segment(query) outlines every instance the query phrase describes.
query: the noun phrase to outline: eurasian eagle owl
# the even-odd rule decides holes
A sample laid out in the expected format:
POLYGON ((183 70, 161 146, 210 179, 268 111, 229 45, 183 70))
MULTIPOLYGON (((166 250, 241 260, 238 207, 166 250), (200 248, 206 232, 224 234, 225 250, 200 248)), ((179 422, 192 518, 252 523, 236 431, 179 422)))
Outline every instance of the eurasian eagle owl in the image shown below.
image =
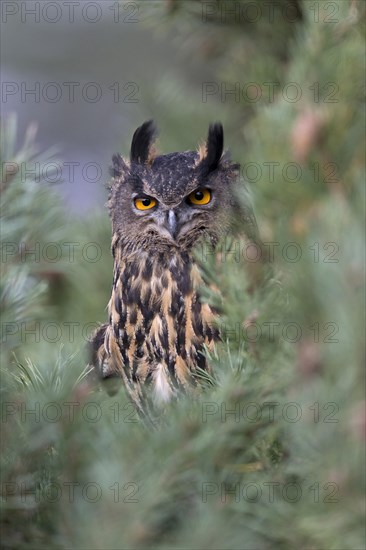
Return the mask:
POLYGON ((156 129, 151 120, 138 127, 133 136, 129 162, 118 154, 113 156, 113 171, 108 204, 112 225, 112 251, 114 259, 113 283, 111 297, 108 305, 109 321, 97 330, 92 340, 93 356, 92 363, 103 379, 113 376, 121 377, 129 395, 143 413, 145 409, 146 393, 155 401, 165 402, 182 392, 191 392, 197 385, 197 368, 210 371, 204 352, 205 345, 209 350, 220 336, 215 325, 215 313, 209 305, 201 301, 198 289, 203 282, 193 254, 196 245, 207 240, 213 247, 230 225, 234 206, 233 186, 237 180, 239 165, 231 163, 228 154, 223 155, 223 129, 220 123, 210 125, 206 143, 197 150, 157 155, 154 148, 156 129))

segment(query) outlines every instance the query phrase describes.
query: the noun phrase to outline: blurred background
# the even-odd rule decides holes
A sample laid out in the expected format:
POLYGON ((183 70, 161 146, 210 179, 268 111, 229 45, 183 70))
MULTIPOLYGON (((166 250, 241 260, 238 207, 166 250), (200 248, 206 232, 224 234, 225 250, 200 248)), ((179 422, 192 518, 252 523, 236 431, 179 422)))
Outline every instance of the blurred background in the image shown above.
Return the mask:
POLYGON ((365 548, 365 441, 364 150, 365 3, 361 0, 307 1, 222 0, 63 2, 8 0, 1 3, 2 117, 1 144, 1 392, 2 406, 1 525, 3 548, 83 548, 352 549, 365 548), (242 168, 238 195, 243 213, 234 240, 219 244, 217 257, 200 255, 202 271, 223 296, 220 326, 224 339, 210 359, 216 373, 196 402, 186 398, 168 407, 159 430, 146 429, 121 390, 112 397, 85 384, 86 342, 93 330, 105 320, 113 269, 110 250, 111 230, 105 204, 111 155, 118 151, 127 157, 133 132, 143 121, 153 118, 160 129, 158 146, 162 153, 195 148, 207 135, 208 124, 219 119, 225 127, 225 145, 242 168), (257 219, 262 248, 251 253, 247 243, 254 237, 253 211, 257 219))
POLYGON ((188 88, 192 103, 201 105, 199 116, 198 135, 190 134, 187 127, 176 133, 186 136, 171 145, 195 148, 199 139, 205 136, 208 122, 213 114, 213 108, 201 102, 201 82, 212 79, 212 71, 193 55, 183 54, 173 32, 163 35, 147 24, 150 18, 145 6, 134 2, 115 3, 106 1, 98 3, 82 2, 78 5, 26 2, 8 2, 3 5, 2 56, 3 114, 17 111, 19 119, 18 145, 26 128, 34 121, 38 126, 37 143, 45 150, 50 144, 58 146, 62 159, 61 172, 54 176, 49 175, 48 180, 64 183, 58 187, 72 211, 82 213, 103 203, 103 186, 109 179, 108 170, 113 152, 120 151, 127 155, 133 130, 146 119, 160 117, 157 121, 163 130, 188 88), (169 97, 169 89, 175 83, 179 97, 169 97), (165 87, 165 96, 161 98, 161 91, 165 87))

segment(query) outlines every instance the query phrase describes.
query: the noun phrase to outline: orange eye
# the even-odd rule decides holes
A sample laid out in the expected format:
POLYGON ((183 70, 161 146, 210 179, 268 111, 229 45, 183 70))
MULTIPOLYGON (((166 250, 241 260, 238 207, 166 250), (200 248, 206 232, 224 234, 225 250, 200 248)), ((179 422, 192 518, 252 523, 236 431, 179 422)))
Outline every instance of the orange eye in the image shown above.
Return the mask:
POLYGON ((157 203, 157 202, 154 198, 150 197, 144 197, 140 198, 136 198, 134 199, 134 203, 135 207, 139 210, 147 210, 153 208, 157 203))
POLYGON ((211 200, 211 192, 209 189, 205 188, 199 188, 191 193, 188 197, 189 204, 190 203, 196 205, 204 205, 208 204, 211 200))

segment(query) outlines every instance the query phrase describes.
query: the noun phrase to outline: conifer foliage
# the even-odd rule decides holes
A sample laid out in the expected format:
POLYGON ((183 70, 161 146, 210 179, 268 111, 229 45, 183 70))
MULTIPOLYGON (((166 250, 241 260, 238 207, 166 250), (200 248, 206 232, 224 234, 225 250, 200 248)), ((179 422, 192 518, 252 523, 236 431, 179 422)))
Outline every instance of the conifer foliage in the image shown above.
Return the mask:
MULTIPOLYGON (((16 118, 3 120, 2 143, 1 379, 2 418, 1 513, 3 548, 167 548, 268 549, 276 548, 357 549, 365 548, 364 527, 365 398, 364 391, 364 88, 364 3, 353 0, 326 2, 279 0, 269 13, 269 2, 186 1, 150 2, 145 8, 157 32, 174 31, 175 39, 215 73, 211 81, 201 86, 215 113, 222 112, 233 158, 241 163, 241 174, 253 200, 262 244, 236 236, 221 242, 215 255, 205 247, 197 251, 204 274, 224 298, 220 301, 222 342, 210 356, 216 378, 203 380, 204 391, 197 401, 183 400, 168 406, 161 426, 156 431, 146 428, 122 391, 112 396, 86 383, 85 330, 55 340, 51 327, 70 327, 71 321, 82 327, 99 320, 107 299, 112 267, 109 252, 110 229, 105 211, 90 222, 65 217, 57 194, 31 173, 24 177, 21 165, 50 160, 56 151, 40 154, 35 148, 35 128, 28 129, 22 150, 15 152, 16 118), (101 261, 89 264, 80 252, 71 261, 66 244, 77 235, 80 251, 87 242, 98 242, 103 255, 101 261), (51 261, 50 241, 64 251, 56 263, 51 261)), ((172 143, 199 105, 181 106, 170 114, 172 143)), ((165 114, 158 95, 152 98, 157 116, 165 114)), ((173 81, 162 93, 180 98, 173 81)), ((246 213, 248 192, 238 196, 246 213)), ((217 292, 207 292, 206 300, 217 301, 217 292)))

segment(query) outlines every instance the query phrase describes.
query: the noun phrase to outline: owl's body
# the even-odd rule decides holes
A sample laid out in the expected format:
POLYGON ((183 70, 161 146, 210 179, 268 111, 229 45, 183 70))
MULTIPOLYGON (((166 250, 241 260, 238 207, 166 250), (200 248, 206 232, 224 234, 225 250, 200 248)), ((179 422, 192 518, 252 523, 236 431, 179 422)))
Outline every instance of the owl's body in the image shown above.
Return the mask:
POLYGON ((134 385, 151 384, 153 396, 157 402, 169 401, 179 390, 188 391, 194 388, 196 367, 206 370, 208 366, 203 351, 204 343, 210 348, 219 335, 214 325, 214 315, 208 304, 202 304, 197 293, 198 286, 202 283, 198 270, 189 254, 185 253, 160 254, 153 258, 147 253, 124 259, 118 250, 115 257, 115 273, 111 298, 108 306, 110 321, 106 328, 100 357, 104 377, 113 374, 122 375, 129 387, 130 394, 135 398, 136 389, 134 385))
POLYGON ((213 246, 229 225, 233 202, 231 186, 236 179, 238 166, 223 158, 223 134, 221 124, 210 126, 206 147, 197 152, 193 151, 154 156, 152 146, 155 130, 151 121, 137 129, 132 140, 130 162, 125 161, 118 155, 114 156, 113 176, 108 203, 112 220, 112 251, 114 258, 114 271, 112 292, 108 307, 109 322, 98 329, 93 340, 93 363, 103 378, 118 376, 122 378, 128 393, 140 410, 144 412, 145 390, 149 386, 154 402, 166 402, 181 392, 193 391, 197 384, 196 378, 197 368, 209 371, 204 348, 211 348, 219 336, 215 323, 215 315, 210 306, 201 301, 199 289, 203 282, 193 256, 194 246, 206 239, 213 246))

